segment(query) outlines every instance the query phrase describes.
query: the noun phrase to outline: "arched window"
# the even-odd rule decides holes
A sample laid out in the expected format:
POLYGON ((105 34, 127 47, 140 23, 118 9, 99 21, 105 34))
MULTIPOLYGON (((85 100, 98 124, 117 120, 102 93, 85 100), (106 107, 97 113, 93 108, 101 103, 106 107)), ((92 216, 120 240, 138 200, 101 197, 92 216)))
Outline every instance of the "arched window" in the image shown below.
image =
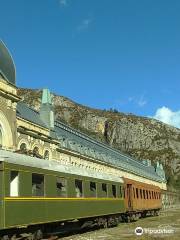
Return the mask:
POLYGON ((48 161, 49 157, 49 151, 47 149, 44 153, 44 159, 47 159, 48 161))
POLYGON ((36 147, 34 147, 33 151, 33 155, 37 157, 38 155, 39 157, 39 149, 36 145, 36 147))
POLYGON ((20 150, 23 152, 25 152, 27 149, 27 145, 24 143, 23 142, 20 146, 20 150))

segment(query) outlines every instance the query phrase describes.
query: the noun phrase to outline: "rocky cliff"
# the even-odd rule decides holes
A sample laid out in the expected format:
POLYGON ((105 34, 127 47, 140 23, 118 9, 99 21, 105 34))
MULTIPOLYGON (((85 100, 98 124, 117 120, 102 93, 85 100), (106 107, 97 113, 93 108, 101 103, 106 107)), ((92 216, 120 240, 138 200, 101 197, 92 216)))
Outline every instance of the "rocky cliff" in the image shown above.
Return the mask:
MULTIPOLYGON (((55 117, 75 128, 76 128, 88 134, 97 139, 107 143, 114 147, 139 159, 146 159, 151 160, 153 165, 158 160, 162 163, 165 169, 169 187, 180 188, 180 129, 175 128, 153 119, 122 113, 115 110, 99 110, 90 108, 76 103, 65 97, 53 94, 53 98, 55 111, 55 117)), ((40 100, 42 92, 40 90, 22 89, 18 89, 19 94, 27 104, 39 110, 40 104, 40 100)))

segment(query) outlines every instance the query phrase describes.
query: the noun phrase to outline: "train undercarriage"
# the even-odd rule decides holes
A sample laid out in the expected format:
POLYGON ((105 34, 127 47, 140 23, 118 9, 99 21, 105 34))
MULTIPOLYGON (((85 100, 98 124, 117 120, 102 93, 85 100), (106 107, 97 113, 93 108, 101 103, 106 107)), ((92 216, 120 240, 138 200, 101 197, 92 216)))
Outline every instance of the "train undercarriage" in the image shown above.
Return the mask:
POLYGON ((11 229, 2 230, 0 233, 0 240, 40 240, 44 238, 50 239, 50 238, 54 239, 61 235, 68 234, 72 234, 76 233, 80 231, 86 231, 91 229, 108 228, 117 226, 119 223, 124 222, 130 223, 138 220, 138 219, 150 216, 158 216, 161 209, 152 209, 150 210, 138 211, 134 211, 118 214, 94 217, 83 219, 76 219, 68 221, 62 222, 57 222, 37 225, 27 226, 11 229))

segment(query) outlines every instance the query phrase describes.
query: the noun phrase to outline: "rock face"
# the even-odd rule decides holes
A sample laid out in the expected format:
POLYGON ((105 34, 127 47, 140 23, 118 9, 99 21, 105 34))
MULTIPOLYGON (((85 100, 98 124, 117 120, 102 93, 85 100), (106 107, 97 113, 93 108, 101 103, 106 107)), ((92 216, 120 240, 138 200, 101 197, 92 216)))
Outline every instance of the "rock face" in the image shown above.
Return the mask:
MULTIPOLYGON (((168 183, 170 187, 179 188, 180 190, 180 129, 175 128, 153 119, 128 114, 121 113, 114 110, 108 110, 110 111, 93 109, 76 103, 67 98, 53 94, 55 117, 71 126, 80 130, 99 140, 103 141, 120 150, 133 156, 138 159, 142 159, 151 160, 152 164, 155 164, 158 159, 163 165, 165 169, 168 183)), ((37 110, 39 110, 40 104, 40 100, 42 92, 39 90, 23 89, 19 89, 19 94, 27 104, 33 107, 37 110)))

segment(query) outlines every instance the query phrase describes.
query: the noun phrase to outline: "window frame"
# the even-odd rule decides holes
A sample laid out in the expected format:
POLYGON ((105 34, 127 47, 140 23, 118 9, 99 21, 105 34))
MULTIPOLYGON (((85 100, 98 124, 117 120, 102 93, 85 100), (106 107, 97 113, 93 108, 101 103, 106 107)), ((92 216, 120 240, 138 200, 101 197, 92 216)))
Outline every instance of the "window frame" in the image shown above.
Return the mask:
POLYGON ((19 176, 19 171, 15 170, 10 170, 9 181, 9 196, 12 197, 16 197, 20 196, 20 183, 19 179, 20 175, 19 176), (13 195, 14 187, 12 185, 14 184, 12 183, 16 184, 17 192, 14 194, 13 195), (12 173, 16 173, 14 178, 12 180, 12 173), (17 182, 14 181, 16 180, 17 182))
POLYGON ((56 177, 56 196, 59 197, 66 198, 68 193, 68 188, 67 179, 65 177, 57 176, 56 177), (65 190, 60 190, 58 191, 59 187, 58 189, 57 183, 58 185, 58 180, 61 180, 59 179, 64 180, 64 187, 62 184, 62 186, 60 186, 65 188, 65 190), (62 194, 58 194, 58 192, 61 193, 62 194))
POLYGON ((111 185, 112 195, 113 198, 117 198, 117 186, 114 184, 111 185), (115 192, 113 190, 115 190, 115 192), (114 193, 116 194, 114 195, 114 193), (114 189, 113 189, 114 188, 114 189))
POLYGON ((76 198, 80 198, 84 197, 84 191, 83 180, 79 179, 75 178, 77 179, 74 179, 75 192, 75 196, 76 198), (77 184, 80 183, 81 185, 81 189, 79 188, 77 184), (78 192, 75 190, 79 189, 81 191, 78 192))
POLYGON ((45 197, 45 174, 32 172, 31 177, 31 183, 32 197, 45 197), (42 194, 40 193, 41 194, 37 194, 37 187, 39 185, 41 185, 37 183, 35 183, 33 187, 33 174, 35 178, 35 175, 39 177, 42 177, 43 180, 42 183, 41 183, 43 187, 42 187, 41 191, 42 189, 42 194), (33 189, 34 186, 36 186, 36 188, 33 189), (35 194, 32 192, 35 191, 35 194))

